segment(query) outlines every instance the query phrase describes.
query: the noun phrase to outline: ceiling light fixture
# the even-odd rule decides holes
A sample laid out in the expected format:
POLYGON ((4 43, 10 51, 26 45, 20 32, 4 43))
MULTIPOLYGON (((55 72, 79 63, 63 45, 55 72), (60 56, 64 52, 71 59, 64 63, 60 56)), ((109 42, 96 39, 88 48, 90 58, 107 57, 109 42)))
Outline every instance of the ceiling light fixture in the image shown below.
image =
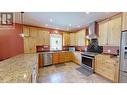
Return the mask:
POLYGON ((69 24, 70 27, 73 25, 69 24))
POLYGON ((58 31, 55 31, 55 33, 58 33, 58 31))
POLYGON ((82 26, 79 26, 81 25, 77 26, 79 28, 82 26))
POLYGON ((45 26, 48 26, 48 24, 45 24, 45 26))
POLYGON ((54 21, 52 20, 54 19, 50 18, 50 22, 54 21))
POLYGON ((91 12, 86 12, 86 14, 89 14, 91 12))
POLYGON ((60 28, 55 28, 58 29, 60 28))
POLYGON ((69 28, 67 28, 67 31, 69 31, 69 28))

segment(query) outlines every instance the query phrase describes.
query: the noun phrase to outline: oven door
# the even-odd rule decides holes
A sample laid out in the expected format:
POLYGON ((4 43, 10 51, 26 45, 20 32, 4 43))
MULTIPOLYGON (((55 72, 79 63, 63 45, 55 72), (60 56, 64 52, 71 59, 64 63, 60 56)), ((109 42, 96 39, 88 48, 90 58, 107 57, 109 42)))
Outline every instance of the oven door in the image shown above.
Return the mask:
POLYGON ((82 55, 82 62, 81 66, 93 72, 94 66, 94 57, 91 57, 82 55))

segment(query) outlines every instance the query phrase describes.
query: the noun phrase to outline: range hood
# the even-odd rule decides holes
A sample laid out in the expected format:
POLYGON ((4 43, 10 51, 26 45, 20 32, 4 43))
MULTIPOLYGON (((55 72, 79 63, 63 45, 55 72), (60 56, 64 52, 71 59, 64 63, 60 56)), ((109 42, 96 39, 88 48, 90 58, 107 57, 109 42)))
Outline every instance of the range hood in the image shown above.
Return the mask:
POLYGON ((97 35, 95 33, 95 22, 91 23, 89 25, 88 31, 88 35, 85 37, 88 39, 93 39, 97 38, 97 35))

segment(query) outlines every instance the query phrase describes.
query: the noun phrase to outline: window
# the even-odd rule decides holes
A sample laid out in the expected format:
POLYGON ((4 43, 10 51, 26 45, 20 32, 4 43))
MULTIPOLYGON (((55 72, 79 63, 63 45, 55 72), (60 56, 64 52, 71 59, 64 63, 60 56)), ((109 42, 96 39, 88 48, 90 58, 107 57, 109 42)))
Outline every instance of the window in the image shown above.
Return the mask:
POLYGON ((62 50, 62 35, 58 34, 50 34, 50 50, 62 50))

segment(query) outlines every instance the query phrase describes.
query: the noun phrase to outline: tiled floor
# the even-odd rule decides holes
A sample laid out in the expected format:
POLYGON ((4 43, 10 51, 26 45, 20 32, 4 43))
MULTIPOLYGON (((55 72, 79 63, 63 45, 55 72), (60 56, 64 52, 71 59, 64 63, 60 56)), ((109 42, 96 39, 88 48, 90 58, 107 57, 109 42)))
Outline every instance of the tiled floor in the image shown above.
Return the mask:
POLYGON ((75 69, 77 68, 81 67, 80 66, 72 62, 67 63, 58 65, 54 65, 45 67, 39 70, 39 74, 38 83, 108 83, 112 82, 102 77, 95 74, 93 74, 89 76, 87 76, 81 73, 77 70, 75 69))

